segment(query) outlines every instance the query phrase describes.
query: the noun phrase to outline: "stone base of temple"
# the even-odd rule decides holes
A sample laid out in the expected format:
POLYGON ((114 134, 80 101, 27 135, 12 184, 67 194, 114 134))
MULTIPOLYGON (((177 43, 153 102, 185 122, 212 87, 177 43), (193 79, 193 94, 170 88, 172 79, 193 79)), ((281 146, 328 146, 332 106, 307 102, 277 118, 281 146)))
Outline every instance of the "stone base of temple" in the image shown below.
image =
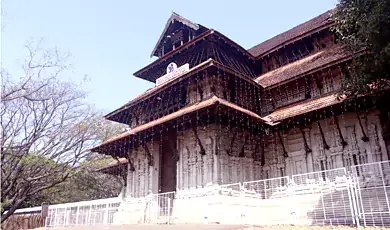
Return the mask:
POLYGON ((151 196, 143 198, 128 198, 123 201, 118 208, 118 211, 114 215, 113 224, 117 225, 124 224, 135 224, 154 223, 157 216, 152 214, 157 213, 157 209, 156 205, 152 202, 151 196))
MULTIPOLYGON (((317 207, 322 204, 322 200, 332 196, 339 196, 339 193, 347 193, 347 191, 339 191, 326 194, 309 194, 291 197, 287 197, 271 199, 262 199, 247 197, 236 197, 221 195, 212 195, 200 197, 179 199, 175 200, 173 211, 173 222, 177 224, 214 223, 225 224, 268 225, 278 225, 282 224, 303 225, 320 224, 315 221, 319 219, 327 219, 336 223, 352 223, 352 217, 351 212, 340 213, 336 216, 328 213, 324 213, 323 207, 317 207)), ((344 204, 343 201, 335 201, 335 202, 344 204)))
MULTIPOLYGON (((371 164, 361 168, 359 177, 336 176, 323 178, 323 174, 319 172, 317 179, 308 179, 304 180, 300 177, 294 177, 299 183, 290 182, 286 183, 262 183, 270 180, 247 182, 243 184, 217 185, 209 185, 205 187, 177 191, 168 198, 166 194, 151 194, 144 198, 128 198, 120 206, 114 217, 114 224, 194 224, 249 225, 322 225, 326 224, 337 225, 350 225, 356 223, 356 208, 359 204, 365 210, 377 210, 386 217, 388 208, 387 195, 390 191, 388 183, 389 162, 381 162, 376 164, 378 168, 371 164), (362 170, 369 167, 373 168, 366 172, 362 170), (378 171, 379 166, 387 170, 378 171), (260 184, 265 186, 259 189, 260 184)), ((373 223, 377 220, 373 217, 365 217, 373 223)), ((276 177, 272 182, 278 181, 276 177)), ((382 221, 386 221, 383 216, 382 221)))

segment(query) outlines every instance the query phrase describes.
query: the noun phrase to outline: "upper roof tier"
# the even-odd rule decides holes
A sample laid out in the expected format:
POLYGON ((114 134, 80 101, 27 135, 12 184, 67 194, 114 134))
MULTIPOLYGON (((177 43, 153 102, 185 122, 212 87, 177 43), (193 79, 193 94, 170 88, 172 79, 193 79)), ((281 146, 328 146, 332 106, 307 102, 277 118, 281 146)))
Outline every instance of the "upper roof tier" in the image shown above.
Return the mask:
POLYGON ((334 45, 328 48, 312 54, 296 61, 280 67, 271 71, 261 75, 254 79, 256 82, 265 88, 267 88, 282 84, 297 78, 308 75, 312 73, 340 63, 345 61, 351 59, 352 55, 351 53, 345 51, 342 46, 338 45, 334 45))
POLYGON ((292 43, 301 38, 320 31, 324 29, 328 28, 334 23, 330 20, 330 16, 332 9, 326 12, 289 30, 276 36, 269 39, 247 50, 249 53, 258 58, 259 58, 271 53, 276 50, 288 44, 292 43))
POLYGON ((204 72, 209 72, 210 74, 220 72, 226 75, 231 75, 236 77, 255 87, 261 88, 261 86, 259 85, 251 78, 238 72, 237 71, 226 66, 213 59, 209 58, 209 59, 195 66, 191 67, 188 71, 183 74, 169 80, 161 84, 147 90, 143 93, 139 95, 124 105, 106 115, 105 114, 105 118, 116 122, 125 123, 128 119, 130 109, 135 107, 141 103, 153 97, 158 97, 162 92, 172 90, 174 86, 181 85, 188 85, 188 82, 184 82, 192 77, 197 76, 204 72))
POLYGON ((207 30, 207 28, 199 24, 194 23, 172 11, 172 14, 168 20, 161 35, 160 36, 151 54, 151 57, 155 56, 160 57, 179 46, 183 45, 191 40, 195 37, 207 30))
POLYGON ((191 66, 195 66, 211 58, 238 71, 251 77, 255 77, 256 74, 255 59, 248 51, 230 39, 217 31, 212 29, 209 29, 191 40, 170 51, 148 65, 134 73, 134 76, 153 82, 157 79, 166 74, 167 66, 172 62, 176 63, 178 67, 187 63, 191 66))

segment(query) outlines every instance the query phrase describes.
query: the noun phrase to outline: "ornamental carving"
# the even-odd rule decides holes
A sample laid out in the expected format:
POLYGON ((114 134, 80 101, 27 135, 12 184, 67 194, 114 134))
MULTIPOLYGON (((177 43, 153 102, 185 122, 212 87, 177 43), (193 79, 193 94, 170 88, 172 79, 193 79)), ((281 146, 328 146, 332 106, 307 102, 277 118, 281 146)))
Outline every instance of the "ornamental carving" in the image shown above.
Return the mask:
POLYGON ((373 160, 377 161, 382 161, 381 153, 381 149, 380 145, 379 140, 377 129, 377 125, 375 124, 370 124, 368 128, 368 131, 370 143, 371 149, 373 154, 376 159, 373 160))

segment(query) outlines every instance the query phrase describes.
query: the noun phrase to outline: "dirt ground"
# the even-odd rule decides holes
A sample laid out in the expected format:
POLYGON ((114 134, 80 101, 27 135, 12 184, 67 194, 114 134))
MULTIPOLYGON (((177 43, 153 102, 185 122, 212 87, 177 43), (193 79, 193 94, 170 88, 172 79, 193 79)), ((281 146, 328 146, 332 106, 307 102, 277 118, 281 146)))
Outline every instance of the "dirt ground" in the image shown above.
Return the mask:
MULTIPOLYGON (((59 228, 55 228, 55 230, 134 230, 161 230, 165 229, 180 230, 182 229, 189 230, 205 229, 212 230, 214 229, 219 230, 261 230, 275 230, 273 229, 290 230, 326 230, 330 229, 335 230, 339 229, 342 230, 348 230, 357 229, 356 227, 340 226, 254 226, 232 225, 194 225, 190 224, 186 225, 182 224, 183 225, 131 225, 109 226, 77 227, 59 228)), ((359 229, 369 230, 390 229, 390 228, 378 227, 369 227, 365 228, 361 226, 359 229)), ((34 229, 37 230, 44 230, 45 228, 34 229)))

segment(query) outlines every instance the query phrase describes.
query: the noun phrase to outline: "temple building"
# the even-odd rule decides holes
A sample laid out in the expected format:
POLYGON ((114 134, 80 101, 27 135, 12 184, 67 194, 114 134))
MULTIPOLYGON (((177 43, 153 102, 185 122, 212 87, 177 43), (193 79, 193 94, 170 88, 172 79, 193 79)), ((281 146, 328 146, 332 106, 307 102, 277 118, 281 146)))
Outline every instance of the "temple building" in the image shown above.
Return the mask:
POLYGON ((348 169, 354 165, 389 160, 390 137, 387 128, 389 113, 379 110, 369 98, 363 97, 352 101, 339 94, 342 79, 348 77, 352 54, 343 50, 330 30, 332 23, 328 11, 310 20, 249 49, 244 48, 219 32, 188 20, 175 13, 171 15, 151 54, 156 60, 134 73, 136 77, 155 83, 154 86, 116 110, 106 115, 105 119, 129 125, 128 130, 96 146, 92 150, 101 154, 111 155, 118 161, 100 170, 105 172, 116 171, 126 178, 126 197, 144 197, 151 193, 155 194, 197 188, 212 184, 228 184, 289 176, 344 167, 348 169))

